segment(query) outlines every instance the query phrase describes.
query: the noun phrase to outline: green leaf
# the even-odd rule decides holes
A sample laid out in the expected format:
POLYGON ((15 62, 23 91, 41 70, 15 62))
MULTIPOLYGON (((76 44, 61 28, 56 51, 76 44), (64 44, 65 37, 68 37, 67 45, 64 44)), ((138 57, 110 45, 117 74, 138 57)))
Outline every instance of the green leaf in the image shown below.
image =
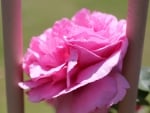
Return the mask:
POLYGON ((137 103, 139 105, 150 105, 150 104, 146 99, 147 95, 148 97, 149 92, 141 90, 138 90, 138 94, 137 103))
POLYGON ((150 67, 143 67, 141 70, 140 74, 139 83, 139 89, 145 91, 150 92, 150 67))

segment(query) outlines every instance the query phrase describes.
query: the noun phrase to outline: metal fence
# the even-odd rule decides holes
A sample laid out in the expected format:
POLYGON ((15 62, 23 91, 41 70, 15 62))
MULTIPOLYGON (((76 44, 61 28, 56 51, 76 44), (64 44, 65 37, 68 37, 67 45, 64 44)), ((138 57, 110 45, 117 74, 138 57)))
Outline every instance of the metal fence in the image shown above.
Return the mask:
MULTIPOLYGON (((24 109, 23 92, 18 86, 17 83, 23 79, 21 65, 23 43, 22 40, 22 16, 21 11, 22 13, 21 4, 21 0, 1 0, 2 10, 3 29, 4 47, 5 63, 6 81, 7 103, 7 109, 8 113, 24 113, 24 109)), ((125 60, 123 72, 130 84, 130 88, 128 91, 126 96, 123 101, 119 103, 119 113, 134 113, 135 111, 136 100, 137 92, 138 81, 141 64, 142 53, 143 49, 143 45, 145 30, 148 5, 149 0, 128 0, 128 4, 127 29, 127 36, 129 39, 129 46, 127 54, 125 60)))

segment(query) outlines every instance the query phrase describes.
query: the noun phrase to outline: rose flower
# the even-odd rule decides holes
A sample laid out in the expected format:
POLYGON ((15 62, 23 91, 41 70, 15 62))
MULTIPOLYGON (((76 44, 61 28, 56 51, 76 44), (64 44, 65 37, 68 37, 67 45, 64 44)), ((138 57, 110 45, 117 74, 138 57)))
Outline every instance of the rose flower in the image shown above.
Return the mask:
POLYGON ((97 111, 100 113, 106 113, 110 106, 117 103, 122 100, 126 93, 126 89, 129 87, 128 83, 122 75, 122 71, 123 59, 127 50, 128 42, 126 35, 126 21, 122 20, 118 21, 116 17, 112 15, 99 12, 91 12, 87 9, 82 9, 74 15, 71 19, 64 18, 58 21, 54 24, 52 28, 47 29, 44 33, 38 36, 33 37, 30 43, 30 46, 27 51, 23 59, 23 69, 30 79, 26 81, 19 83, 19 86, 25 90, 29 97, 30 101, 35 102, 45 101, 52 104, 56 109, 57 113, 96 113, 97 111))

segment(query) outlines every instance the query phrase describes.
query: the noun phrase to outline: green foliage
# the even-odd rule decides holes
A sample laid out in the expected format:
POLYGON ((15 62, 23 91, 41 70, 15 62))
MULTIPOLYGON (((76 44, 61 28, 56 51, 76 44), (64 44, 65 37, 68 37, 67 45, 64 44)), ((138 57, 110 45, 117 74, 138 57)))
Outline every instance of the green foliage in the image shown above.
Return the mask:
POLYGON ((150 93, 150 67, 144 67, 141 69, 139 82, 138 95, 137 102, 137 106, 146 106, 148 109, 150 113, 150 103, 149 99, 150 93))
POLYGON ((139 84, 139 89, 146 92, 150 92, 150 67, 143 67, 141 70, 139 84))

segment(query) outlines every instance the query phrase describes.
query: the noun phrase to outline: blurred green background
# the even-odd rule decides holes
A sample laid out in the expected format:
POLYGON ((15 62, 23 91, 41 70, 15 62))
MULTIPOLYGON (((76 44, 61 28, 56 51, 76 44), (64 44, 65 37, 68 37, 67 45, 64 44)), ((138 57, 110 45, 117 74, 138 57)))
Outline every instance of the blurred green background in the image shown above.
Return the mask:
MULTIPOLYGON (((122 18, 126 18, 127 12, 127 0, 23 0, 22 3, 23 24, 24 50, 25 51, 28 46, 30 40, 32 36, 41 34, 43 31, 45 29, 52 26, 55 21, 60 19, 63 17, 69 17, 69 18, 74 15, 74 13, 82 8, 88 8, 92 10, 97 10, 108 13, 111 13, 121 19, 122 18)), ((4 65, 3 51, 2 28, 2 18, 0 18, 0 113, 6 113, 6 101, 5 86, 4 65)), ((54 111, 51 107, 44 103, 35 104, 29 102, 26 96, 25 97, 25 113, 47 113, 54 113, 54 111)), ((145 38, 144 51, 143 55, 142 66, 150 66, 150 59, 149 61, 150 55, 150 7, 149 9, 149 13, 147 21, 147 25, 145 38)), ((1 14, 1 8, 0 10, 0 16, 1 14)))

